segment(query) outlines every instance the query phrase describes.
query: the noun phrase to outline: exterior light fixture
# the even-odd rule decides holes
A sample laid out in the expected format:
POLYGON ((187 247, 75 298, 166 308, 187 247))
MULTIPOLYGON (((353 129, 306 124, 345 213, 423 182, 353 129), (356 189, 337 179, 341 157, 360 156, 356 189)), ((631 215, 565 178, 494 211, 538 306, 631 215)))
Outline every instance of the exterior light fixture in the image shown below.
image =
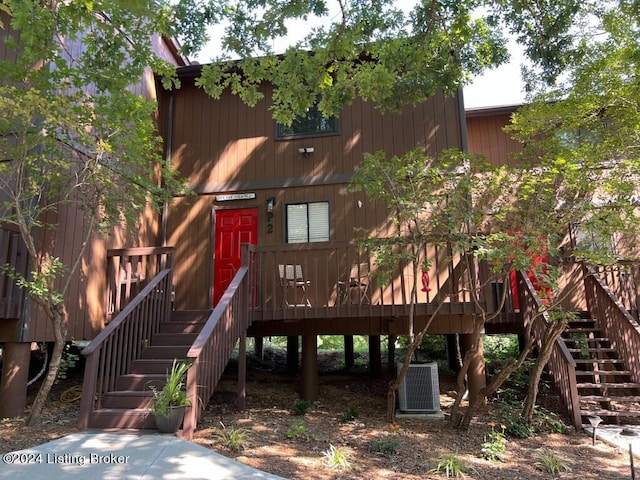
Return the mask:
POLYGON ((312 153, 314 153, 314 147, 303 147, 298 149, 299 153, 306 157, 307 156, 312 153))
POLYGON ((592 428, 592 445, 595 445, 596 437, 596 430, 598 426, 603 420, 599 416, 595 415, 596 416, 588 416, 587 418, 592 428))
POLYGON ((275 197, 270 197, 266 199, 267 209, 267 213, 273 213, 274 208, 275 204, 275 197))

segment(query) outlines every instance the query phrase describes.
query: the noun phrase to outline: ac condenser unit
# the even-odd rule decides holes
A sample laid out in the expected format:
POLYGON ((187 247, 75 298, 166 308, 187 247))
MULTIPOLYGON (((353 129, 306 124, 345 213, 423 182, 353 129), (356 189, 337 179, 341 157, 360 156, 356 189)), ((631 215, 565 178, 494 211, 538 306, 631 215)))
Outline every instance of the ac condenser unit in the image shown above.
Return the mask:
MULTIPOLYGON (((434 413, 440 411, 439 385, 438 370, 437 363, 431 362, 429 363, 415 363, 410 364, 408 371, 398 390, 399 410, 405 412, 413 412, 434 413)), ((397 372, 399 373, 403 367, 403 363, 397 363, 397 372)))

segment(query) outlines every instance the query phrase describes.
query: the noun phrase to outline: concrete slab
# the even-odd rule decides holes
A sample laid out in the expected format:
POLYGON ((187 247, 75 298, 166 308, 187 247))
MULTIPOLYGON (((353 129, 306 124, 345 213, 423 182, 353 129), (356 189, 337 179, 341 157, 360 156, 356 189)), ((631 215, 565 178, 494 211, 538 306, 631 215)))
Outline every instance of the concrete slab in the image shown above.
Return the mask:
POLYGON ((128 480, 180 479, 209 480, 285 480, 281 477, 254 469, 195 444, 170 435, 150 434, 88 433, 77 433, 33 448, 0 455, 0 480, 31 480, 53 478, 94 478, 128 480))
MULTIPOLYGON (((614 447, 620 448, 623 451, 629 452, 629 446, 631 443, 631 448, 634 458, 640 458, 640 426, 630 425, 601 425, 596 428, 596 441, 602 441, 614 447), (635 436, 627 434, 631 432, 635 433, 635 436)), ((593 427, 587 426, 584 431, 592 438, 593 432, 593 427)))

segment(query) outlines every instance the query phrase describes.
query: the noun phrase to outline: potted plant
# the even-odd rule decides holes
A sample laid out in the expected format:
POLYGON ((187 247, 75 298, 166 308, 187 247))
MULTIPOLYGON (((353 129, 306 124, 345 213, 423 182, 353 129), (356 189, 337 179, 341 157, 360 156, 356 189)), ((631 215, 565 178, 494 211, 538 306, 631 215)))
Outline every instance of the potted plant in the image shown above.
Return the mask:
POLYGON ((154 398, 153 405, 153 414, 155 418, 157 427, 160 433, 176 433, 184 419, 185 407, 190 406, 191 402, 185 390, 185 376, 191 364, 174 359, 172 366, 171 371, 167 373, 166 383, 161 389, 151 386, 154 398))

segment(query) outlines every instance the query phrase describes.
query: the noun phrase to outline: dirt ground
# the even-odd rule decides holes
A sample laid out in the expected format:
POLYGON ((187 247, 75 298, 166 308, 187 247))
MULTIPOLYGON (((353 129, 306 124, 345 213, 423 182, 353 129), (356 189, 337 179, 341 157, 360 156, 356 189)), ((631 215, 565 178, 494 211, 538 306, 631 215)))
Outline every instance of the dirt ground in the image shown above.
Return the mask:
MULTIPOLYGON (((235 368, 230 368, 209 404, 194 442, 256 468, 291 479, 318 480, 370 480, 374 479, 409 480, 446 478, 444 471, 434 472, 447 455, 460 464, 468 479, 627 479, 630 473, 627 454, 599 441, 592 447, 590 437, 582 433, 549 434, 527 439, 508 438, 502 461, 484 459, 481 446, 493 428, 499 429, 498 406, 492 403, 467 432, 454 431, 447 423, 446 415, 453 400, 453 379, 441 376, 441 402, 446 418, 430 419, 399 417, 394 425, 385 421, 387 379, 371 379, 365 367, 355 367, 348 372, 336 370, 320 374, 319 400, 311 405, 305 415, 296 415, 294 411, 299 397, 300 378, 282 373, 282 359, 276 354, 252 363, 248 372, 247 409, 240 412, 234 405, 236 386, 235 368), (545 452, 547 458, 561 458, 570 470, 560 475, 549 474, 539 465, 545 452), (327 463, 330 458, 344 458, 346 466, 332 467, 327 463), (239 443, 237 434, 244 436, 244 447, 234 450, 227 445, 239 443)), ((76 394, 82 378, 79 372, 55 388, 39 426, 27 427, 20 421, 0 420, 0 453, 32 447, 77 431, 76 427, 79 399, 76 394)), ((337 358, 330 356, 320 365, 331 365, 337 358)), ((549 391, 545 399, 553 405, 554 393, 549 391)))

